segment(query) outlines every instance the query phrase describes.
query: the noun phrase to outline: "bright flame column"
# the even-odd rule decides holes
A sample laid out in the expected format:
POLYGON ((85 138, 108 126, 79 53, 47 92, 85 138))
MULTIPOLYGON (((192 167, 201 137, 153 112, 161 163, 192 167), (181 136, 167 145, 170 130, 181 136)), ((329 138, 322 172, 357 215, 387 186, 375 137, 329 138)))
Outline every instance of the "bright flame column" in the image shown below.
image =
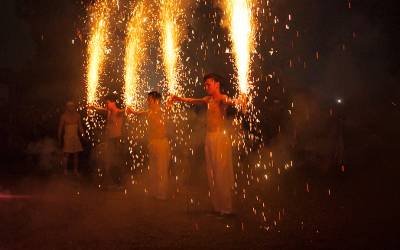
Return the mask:
POLYGON ((128 106, 134 106, 137 100, 137 96, 139 76, 139 68, 141 63, 143 63, 145 51, 144 40, 145 33, 144 26, 146 19, 144 11, 144 5, 142 1, 139 5, 137 5, 128 24, 127 31, 127 35, 125 57, 125 70, 124 75, 125 83, 124 94, 125 104, 128 106))
POLYGON ((107 42, 108 20, 110 11, 106 0, 104 0, 96 3, 92 6, 90 12, 91 12, 90 16, 91 28, 88 45, 87 80, 87 104, 95 104, 98 100, 98 90, 99 80, 102 70, 104 61, 107 42))
POLYGON ((230 39, 232 43, 232 49, 234 57, 237 74, 238 86, 240 93, 248 95, 250 90, 249 79, 249 75, 251 60, 251 51, 254 46, 254 27, 252 19, 251 0, 225 0, 224 2, 225 18, 227 19, 230 39))
POLYGON ((176 21, 175 17, 178 16, 179 10, 178 4, 173 0, 161 0, 161 19, 160 23, 161 35, 161 45, 162 49, 163 61, 166 77, 168 85, 168 90, 170 94, 178 94, 177 77, 177 66, 179 58, 179 30, 176 21))

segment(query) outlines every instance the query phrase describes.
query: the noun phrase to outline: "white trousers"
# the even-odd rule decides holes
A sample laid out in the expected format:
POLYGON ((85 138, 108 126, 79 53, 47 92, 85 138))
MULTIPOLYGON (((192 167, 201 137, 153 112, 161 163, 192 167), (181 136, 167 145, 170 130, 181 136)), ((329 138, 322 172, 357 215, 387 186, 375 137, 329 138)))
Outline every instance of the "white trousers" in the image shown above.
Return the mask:
POLYGON ((150 181, 151 191, 156 198, 163 199, 167 199, 168 195, 169 177, 170 150, 170 148, 167 138, 161 139, 150 139, 148 144, 149 154, 150 176, 150 181))
POLYGON ((213 205, 214 211, 221 213, 232 213, 232 190, 234 183, 234 178, 232 160, 232 148, 231 141, 228 134, 223 131, 219 131, 217 132, 208 132, 206 136, 205 145, 205 150, 206 164, 211 200, 213 205))

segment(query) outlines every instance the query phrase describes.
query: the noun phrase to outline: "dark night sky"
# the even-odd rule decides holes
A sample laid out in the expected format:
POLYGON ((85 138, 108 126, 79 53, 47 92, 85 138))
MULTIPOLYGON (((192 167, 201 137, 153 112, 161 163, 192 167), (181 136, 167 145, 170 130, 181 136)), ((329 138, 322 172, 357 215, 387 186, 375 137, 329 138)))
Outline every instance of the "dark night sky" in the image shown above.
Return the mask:
MULTIPOLYGON (((268 186, 260 187, 261 192, 278 194, 267 199, 268 215, 278 213, 277 206, 283 204, 283 220, 263 237, 271 247, 324 247, 331 232, 336 245, 326 245, 329 249, 342 245, 370 248, 377 238, 387 239, 398 232, 398 224, 392 228, 383 223, 395 222, 399 214, 397 193, 399 169, 400 111, 399 31, 400 17, 397 0, 271 0, 274 5, 273 14, 287 18, 287 12, 294 16, 290 32, 299 29, 301 36, 294 49, 288 49, 292 38, 284 32, 276 47, 281 52, 257 66, 256 74, 265 76, 274 71, 279 76, 268 82, 257 82, 273 89, 266 94, 268 101, 258 103, 264 142, 275 155, 293 154, 296 168, 281 175, 268 186), (326 159, 339 152, 339 139, 343 139, 345 173, 339 173, 339 169, 315 173, 304 169, 323 166, 326 159), (308 61, 306 71, 301 67, 289 68, 288 60, 300 57, 308 61), (307 193, 301 193, 305 186, 300 187, 296 181, 307 179, 307 193), (323 228, 313 224, 303 231, 303 220, 305 225, 318 221, 324 223, 323 228), (330 154, 325 153, 325 144, 336 145, 330 154), (329 185, 329 196, 319 188, 329 185), (309 179, 315 182, 308 194, 309 179), (315 59, 315 51, 320 51, 320 60, 315 59), (344 99, 342 105, 335 102, 339 97, 344 99), (352 10, 347 9, 348 1, 352 1, 352 10), (280 236, 276 237, 272 233, 275 227, 280 236), (290 106, 292 100, 295 104, 293 110, 290 106), (296 225, 290 232, 291 224, 296 225)), ((85 43, 78 40, 77 29, 86 35, 83 19, 86 5, 96 0, 0 0, 0 139, 0 177, 10 183, 18 179, 12 175, 2 175, 4 171, 24 175, 36 171, 36 156, 27 156, 27 145, 42 142, 45 137, 56 138, 60 114, 67 100, 84 101, 85 43)), ((23 203, 11 201, 0 207, 13 211, 0 218, 8 218, 0 234, 4 241, 15 247, 27 246, 31 242, 70 247, 77 243, 82 248, 104 244, 114 248, 114 241, 125 247, 131 242, 141 247, 146 246, 136 239, 123 240, 125 236, 131 235, 131 225, 109 224, 108 220, 125 222, 124 214, 131 216, 134 206, 120 206, 113 201, 128 199, 114 198, 105 203, 103 199, 117 196, 102 196, 92 204, 109 204, 104 209, 121 207, 115 211, 97 210, 82 203, 85 189, 93 189, 77 178, 67 182, 72 188, 65 189, 60 185, 50 192, 52 182, 41 178, 31 183, 28 178, 20 178, 22 189, 33 193, 32 202, 24 198, 23 203), (95 234, 84 235, 79 242, 71 240, 87 228, 95 234), (98 227, 98 215, 107 217, 104 224, 98 227), (107 226, 111 229, 111 240, 105 239, 107 226), (71 195, 82 188, 82 196, 71 195), (71 224, 71 218, 78 218, 78 224, 71 224), (43 186, 44 194, 38 195, 41 191, 36 186, 43 186), (96 237, 95 244, 91 245, 90 237, 96 237), (64 199, 70 207, 58 202, 64 199), (69 190, 59 195, 57 190, 69 190), (89 210, 88 216, 79 210, 89 210), (74 225, 82 228, 74 231, 74 225), (34 235, 28 230, 37 230, 34 235)), ((203 59, 195 55, 191 56, 201 62, 196 73, 200 78, 203 71, 214 70, 227 76, 233 70, 225 53, 219 57, 203 59)), ((190 224, 176 230, 179 234, 178 242, 190 242, 196 232, 191 233, 189 225, 198 221, 203 212, 197 213, 186 200, 186 212, 180 206, 179 211, 190 224)), ((153 232, 149 236, 139 227, 139 239, 157 242, 166 235, 169 246, 180 246, 172 243, 174 229, 165 230, 149 224, 153 232)), ((193 21, 201 38, 210 40, 213 35, 209 30, 209 19, 193 21)), ((153 219, 165 216, 154 217, 150 210, 145 210, 150 202, 145 201, 136 214, 146 228, 141 211, 153 219)), ((218 225, 224 227, 224 234, 215 234, 225 246, 234 235, 224 237, 231 232, 225 228, 224 221, 218 219, 218 225)), ((108 64, 112 75, 121 67, 121 58, 114 57, 108 64)), ((251 240, 251 247, 263 246, 254 235, 245 236, 242 222, 241 238, 251 240)), ((91 159, 98 159, 103 151, 92 147, 91 159)), ((192 186, 199 185, 185 180, 181 196, 192 186)), ((89 162, 85 168, 93 168, 93 183, 97 183, 96 170, 89 162)), ((86 141, 85 158, 89 158, 89 141, 86 141)), ((208 227, 207 235, 214 234, 215 227, 208 227)), ((186 64, 191 68, 196 67, 193 59, 186 64)), ((207 236, 195 239, 205 240, 215 238, 207 236)), ((217 49, 215 45, 208 53, 213 54, 217 49)), ((390 241, 378 246, 383 250, 390 241)), ((268 51, 270 47, 265 45, 260 51, 268 51)), ((232 230, 240 223, 238 219, 233 225, 232 230)), ((192 161, 192 167, 202 163, 192 161)), ((171 217, 174 213, 168 212, 164 214, 171 217)), ((205 11, 213 8, 207 5, 205 11)), ((170 225, 168 220, 162 225, 170 225)), ((245 230, 251 232, 250 225, 245 230)))
POLYGON ((1 3, 0 27, 2 34, 2 38, 0 41, 0 54, 1 58, 0 63, 0 68, 6 68, 14 70, 18 70, 25 66, 31 59, 32 61, 35 51, 35 44, 33 40, 29 25, 26 21, 18 17, 16 11, 16 1, 12 0, 2 0, 1 3))
MULTIPOLYGON (((287 49, 291 39, 286 33, 276 46, 282 50, 277 58, 269 57, 265 65, 256 69, 264 76, 272 71, 278 72, 281 84, 269 83, 273 90, 268 93, 269 102, 262 103, 262 122, 265 126, 263 131, 270 139, 276 136, 277 127, 281 124, 289 128, 292 121, 286 113, 291 101, 296 104, 295 113, 299 119, 304 118, 308 105, 318 110, 309 125, 304 126, 311 130, 323 127, 322 115, 328 116, 330 107, 338 107, 346 118, 346 138, 351 142, 350 148, 362 153, 365 148, 374 153, 374 158, 381 159, 397 155, 397 145, 400 138, 398 126, 400 119, 400 97, 398 57, 399 44, 398 25, 400 20, 394 0, 352 0, 352 10, 347 9, 347 0, 276 0, 273 12, 286 18, 288 12, 294 15, 293 28, 301 31, 301 38, 294 50, 287 49), (293 69, 288 67, 288 59, 300 56, 308 60, 307 71, 301 67, 293 69), (338 97, 344 98, 344 105, 334 106, 338 97), (320 59, 315 61, 315 51, 320 51, 320 59), (288 90, 285 97, 282 93, 282 87, 288 90), (346 51, 341 50, 342 43, 346 45, 346 51), (352 31, 356 32, 356 39, 352 38, 352 31), (280 99, 279 104, 274 104, 276 99, 280 99), (361 147, 354 147, 354 142, 361 147)), ((27 142, 46 136, 55 136, 60 111, 66 100, 71 99, 82 102, 84 94, 84 74, 85 44, 77 38, 77 29, 86 34, 82 19, 86 14, 84 6, 92 0, 85 0, 83 6, 78 0, 0 0, 0 26, 2 34, 0 41, 0 92, 8 87, 10 94, 7 108, 0 109, 2 117, 6 117, 0 124, 3 138, 7 138, 3 151, 9 154, 23 152, 27 142), (75 44, 70 43, 75 38, 75 44)), ((227 62, 227 56, 203 59, 194 55, 200 62, 199 68, 196 72, 200 78, 203 70, 215 70, 224 75, 233 69, 227 62)), ((202 37, 210 40, 209 25, 208 19, 200 19, 192 23, 202 37)), ((115 59, 110 65, 112 71, 121 66, 114 63, 115 59)), ((187 67, 194 68, 195 60, 190 60, 187 67)), ((209 54, 216 53, 215 45, 209 54)), ((311 134, 311 139, 322 135, 311 134)), ((200 95, 202 91, 196 91, 195 95, 200 95)), ((211 7, 207 6, 204 11, 209 11, 211 7)), ((203 13, 196 13, 201 17, 203 13)))
MULTIPOLYGON (((397 35, 399 20, 396 11, 395 1, 365 0, 353 0, 350 14, 346 11, 347 0, 325 1, 320 0, 292 1, 276 1, 276 12, 294 12, 296 26, 304 34, 302 38, 302 54, 312 56, 313 51, 320 50, 322 57, 318 65, 306 74, 293 74, 301 82, 313 82, 313 87, 323 86, 320 92, 331 91, 333 84, 340 93, 348 90, 352 93, 359 91, 369 84, 372 88, 372 93, 377 88, 386 88, 394 98, 399 96, 390 88, 396 88, 394 83, 399 76, 397 52, 399 48, 397 35), (339 59, 337 49, 343 43, 347 44, 349 53, 339 59), (344 87, 336 83, 343 78, 337 76, 344 73, 347 79, 344 87), (357 38, 354 42, 348 35, 354 30, 357 34, 357 38), (387 82, 389 89, 385 87, 387 82), (380 85, 375 83, 381 81, 380 85)), ((80 86, 77 82, 82 80, 84 74, 82 65, 83 61, 84 43, 77 43, 71 46, 71 39, 76 37, 76 28, 83 23, 78 19, 84 15, 84 8, 79 1, 71 0, 52 1, 48 0, 2 0, 0 11, 0 24, 2 35, 0 42, 0 69, 7 72, 12 71, 11 78, 16 75, 19 79, 10 81, 24 85, 30 85, 34 84, 36 89, 49 89, 57 94, 66 93, 70 95, 76 95, 76 87, 80 86), (55 86, 61 86, 58 90, 55 86)), ((11 76, 0 76, 0 81, 9 82, 11 76)), ((35 89, 31 94, 36 95, 35 89)))
MULTIPOLYGON (((335 10, 340 1, 346 4, 347 0, 325 1, 307 0, 309 1, 279 1, 279 7, 295 10, 303 10, 312 16, 302 16, 296 20, 311 33, 316 32, 320 37, 318 46, 322 46, 331 36, 330 32, 332 27, 342 27, 351 29, 351 26, 358 28, 359 32, 370 33, 372 37, 366 37, 376 41, 363 41, 373 46, 369 47, 372 57, 376 52, 383 59, 389 59, 385 62, 381 61, 381 63, 389 65, 391 71, 396 70, 393 61, 395 47, 398 43, 397 31, 398 31, 399 18, 396 13, 395 1, 388 0, 384 1, 376 0, 353 0, 353 17, 350 21, 340 16, 335 10)), ((58 38, 62 38, 62 32, 72 32, 73 26, 66 30, 60 29, 66 26, 64 18, 76 18, 81 8, 77 1, 71 0, 50 1, 44 0, 1 0, 1 6, 0 25, 3 37, 0 41, 0 51, 1 55, 0 68, 6 68, 18 70, 27 65, 29 61, 35 60, 34 56, 37 51, 38 39, 34 33, 41 27, 46 38, 46 32, 52 32, 57 31, 58 38), (56 27, 61 20, 61 24, 58 31, 56 27)), ((62 44, 60 40, 51 42, 62 44)), ((50 33, 49 37, 55 35, 50 33)))

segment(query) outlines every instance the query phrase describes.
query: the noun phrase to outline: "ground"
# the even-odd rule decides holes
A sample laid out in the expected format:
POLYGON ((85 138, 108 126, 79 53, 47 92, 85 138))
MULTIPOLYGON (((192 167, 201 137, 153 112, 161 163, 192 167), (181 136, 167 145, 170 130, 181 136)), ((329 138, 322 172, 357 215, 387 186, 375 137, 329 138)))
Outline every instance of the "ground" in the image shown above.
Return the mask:
MULTIPOLYGON (((395 199, 392 206, 384 207, 385 201, 394 198, 393 193, 371 192, 372 185, 383 185, 378 176, 371 182, 366 183, 363 177, 354 177, 338 176, 334 179, 319 175, 311 178, 302 171, 294 170, 281 179, 279 191, 266 192, 266 205, 271 207, 270 211, 280 211, 279 215, 273 212, 268 215, 271 226, 267 230, 261 227, 261 221, 252 213, 251 202, 236 197, 236 216, 222 218, 211 214, 206 184, 201 180, 184 185, 169 201, 154 200, 145 190, 139 180, 135 185, 127 184, 126 189, 102 191, 91 181, 83 177, 77 178, 72 176, 66 177, 56 174, 48 176, 22 176, 14 174, 2 175, 2 198, 0 198, 0 249, 130 249, 135 248, 146 249, 163 248, 186 249, 353 249, 395 249, 400 247, 395 227, 390 226, 397 211, 395 199)), ((371 172, 364 175, 371 176, 371 172)))

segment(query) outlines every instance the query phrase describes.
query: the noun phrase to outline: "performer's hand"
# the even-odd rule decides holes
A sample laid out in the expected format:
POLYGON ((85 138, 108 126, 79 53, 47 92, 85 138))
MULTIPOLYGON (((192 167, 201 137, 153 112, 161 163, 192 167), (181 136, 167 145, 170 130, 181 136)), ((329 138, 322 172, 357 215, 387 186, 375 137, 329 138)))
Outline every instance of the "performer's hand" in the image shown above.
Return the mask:
POLYGON ((168 108, 172 106, 175 100, 175 96, 174 95, 170 95, 167 99, 166 101, 166 105, 168 108))
POLYGON ((247 105, 248 99, 246 95, 247 94, 241 93, 238 98, 238 103, 241 107, 244 113, 245 112, 246 112, 247 105))
POLYGON ((243 93, 241 94, 240 95, 241 104, 245 106, 246 104, 247 106, 248 99, 246 94, 243 93))
POLYGON ((133 113, 133 109, 131 107, 127 106, 125 109, 125 113, 128 115, 133 113))

